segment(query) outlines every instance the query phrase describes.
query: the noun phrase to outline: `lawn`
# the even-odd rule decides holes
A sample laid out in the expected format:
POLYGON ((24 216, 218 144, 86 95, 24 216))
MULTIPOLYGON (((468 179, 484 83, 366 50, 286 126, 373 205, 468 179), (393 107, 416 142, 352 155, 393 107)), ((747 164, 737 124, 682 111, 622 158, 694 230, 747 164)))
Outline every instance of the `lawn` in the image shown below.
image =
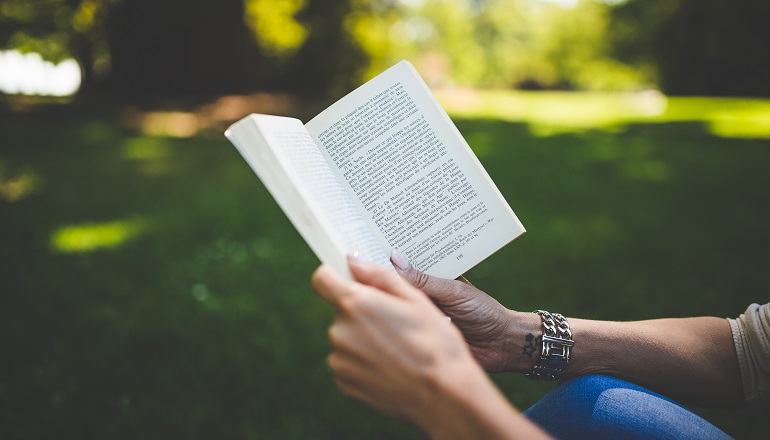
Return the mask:
MULTIPOLYGON (((218 130, 205 130, 187 139, 150 135, 122 126, 110 114, 59 111, 0 114, 0 439, 71 438, 423 438, 413 427, 385 418, 338 393, 324 362, 329 349, 325 334, 333 313, 307 286, 317 261, 243 160, 218 130)), ((670 99, 625 110, 614 107, 619 101, 552 95, 515 95, 506 99, 472 95, 469 101, 445 101, 457 124, 529 232, 466 274, 468 278, 509 307, 521 310, 544 308, 571 316, 619 320, 701 315, 738 316, 750 302, 768 302, 770 247, 770 103, 758 100, 670 99)), ((737 438, 757 438, 770 428, 766 415, 696 410, 737 438)), ((493 376, 515 405, 524 410, 550 387, 514 374, 493 376)))

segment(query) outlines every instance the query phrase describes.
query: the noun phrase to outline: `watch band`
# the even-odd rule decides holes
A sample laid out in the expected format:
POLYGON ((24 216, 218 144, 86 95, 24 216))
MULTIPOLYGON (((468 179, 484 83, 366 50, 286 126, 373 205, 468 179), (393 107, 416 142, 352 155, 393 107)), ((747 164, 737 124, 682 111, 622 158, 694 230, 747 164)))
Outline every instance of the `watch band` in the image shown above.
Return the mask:
POLYGON ((526 374, 527 378, 535 380, 543 380, 552 381, 560 379, 569 365, 571 350, 574 345, 572 334, 567 320, 563 315, 556 313, 552 313, 542 310, 537 310, 532 313, 538 314, 541 318, 543 328, 541 353, 536 362, 531 373, 526 374))

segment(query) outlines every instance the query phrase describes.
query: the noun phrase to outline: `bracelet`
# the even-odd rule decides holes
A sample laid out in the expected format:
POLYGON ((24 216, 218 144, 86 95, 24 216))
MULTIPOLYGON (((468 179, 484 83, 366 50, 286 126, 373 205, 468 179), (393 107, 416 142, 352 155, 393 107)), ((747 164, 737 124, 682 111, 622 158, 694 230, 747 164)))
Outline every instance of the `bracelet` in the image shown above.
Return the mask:
POLYGON ((542 349, 540 355, 535 364, 532 372, 526 375, 527 378, 534 380, 544 380, 551 381, 558 380, 564 373, 569 364, 571 349, 574 345, 572 334, 567 320, 563 315, 556 313, 552 313, 542 310, 537 310, 532 313, 538 314, 541 318, 543 330, 542 341, 542 349))

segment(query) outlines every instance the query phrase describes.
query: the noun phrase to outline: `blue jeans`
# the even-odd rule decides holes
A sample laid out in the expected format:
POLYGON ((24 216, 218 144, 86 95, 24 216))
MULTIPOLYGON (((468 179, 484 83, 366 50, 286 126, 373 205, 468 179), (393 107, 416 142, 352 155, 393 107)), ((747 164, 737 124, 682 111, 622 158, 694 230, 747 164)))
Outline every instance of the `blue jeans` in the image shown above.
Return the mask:
POLYGON ((730 439, 728 435, 686 408, 667 398, 626 381, 608 376, 594 375, 563 381, 523 414, 558 439, 587 438, 592 440, 607 439, 641 439, 660 438, 683 439, 730 439))

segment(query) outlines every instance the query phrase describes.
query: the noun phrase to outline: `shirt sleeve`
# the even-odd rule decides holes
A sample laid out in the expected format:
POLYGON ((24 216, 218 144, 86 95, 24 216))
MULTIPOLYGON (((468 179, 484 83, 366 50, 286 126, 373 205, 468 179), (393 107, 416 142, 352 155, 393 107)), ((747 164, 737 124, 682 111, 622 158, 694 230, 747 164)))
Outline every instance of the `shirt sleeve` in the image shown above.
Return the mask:
POLYGON ((736 319, 728 319, 731 327, 740 369, 746 406, 750 408, 762 407, 770 409, 770 303, 763 305, 753 304, 741 315, 736 319))

